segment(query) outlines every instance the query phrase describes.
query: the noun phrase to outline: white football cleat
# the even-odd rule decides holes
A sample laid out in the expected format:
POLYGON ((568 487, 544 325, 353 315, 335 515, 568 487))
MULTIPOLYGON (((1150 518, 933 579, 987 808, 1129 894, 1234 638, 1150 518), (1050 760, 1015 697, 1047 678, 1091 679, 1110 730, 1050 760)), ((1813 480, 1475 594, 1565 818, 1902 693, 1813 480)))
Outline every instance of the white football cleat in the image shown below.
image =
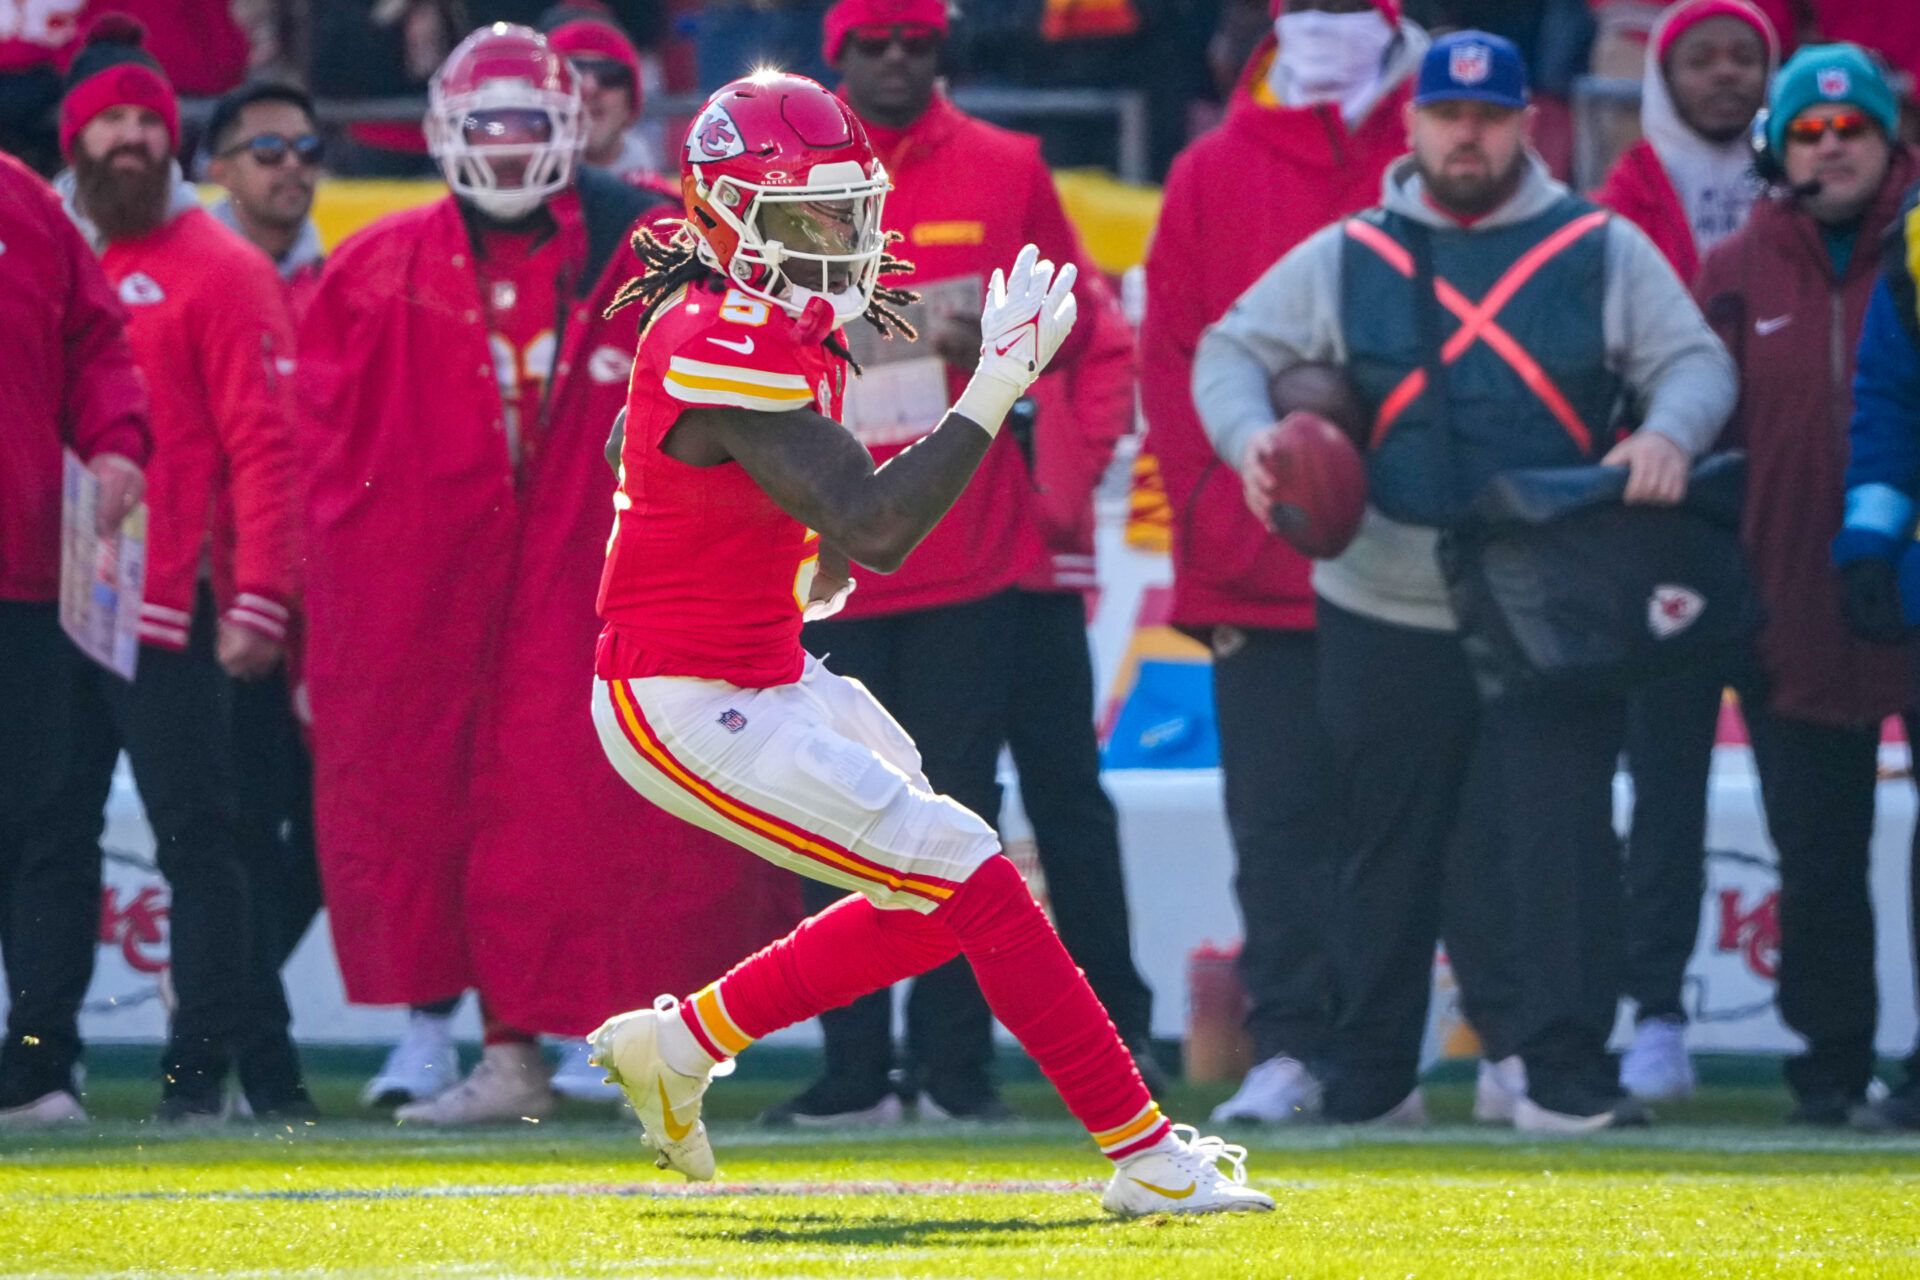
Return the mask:
POLYGON ((1644 1101, 1683 1099, 1692 1096, 1696 1083, 1695 1073, 1685 1045, 1686 1022, 1681 1018, 1648 1018, 1637 1024, 1633 1039, 1621 1060, 1619 1085, 1634 1097, 1644 1101))
POLYGON ((67 1090, 56 1090, 24 1104, 0 1110, 0 1132, 46 1128, 66 1124, 84 1124, 90 1119, 76 1096, 67 1090))
POLYGON ((1473 1109, 1474 1120, 1486 1123, 1509 1123, 1513 1121, 1517 1104, 1526 1095, 1527 1079, 1524 1062, 1517 1054, 1496 1061, 1484 1058, 1479 1061, 1473 1109))
POLYGON ((1282 1055, 1258 1063, 1252 1068, 1235 1094, 1212 1111, 1210 1120, 1217 1125, 1239 1122, 1278 1124, 1295 1123, 1310 1119, 1320 1112, 1322 1091, 1319 1082, 1298 1059, 1282 1055))
POLYGON ((391 1050, 378 1074, 364 1088, 360 1097, 363 1106, 391 1106, 430 1099, 454 1087, 459 1081, 458 1055, 452 1032, 452 1016, 412 1011, 403 1037, 391 1050))
POLYGON ((480 1061, 469 1076, 450 1089, 431 1098, 403 1106, 395 1111, 395 1120, 408 1123, 451 1126, 545 1119, 553 1113, 557 1101, 548 1084, 549 1071, 536 1043, 510 1043, 485 1047, 480 1061))
POLYGON ((678 1017, 678 1000, 668 994, 656 999, 654 1008, 614 1016, 589 1036, 590 1062, 606 1071, 607 1081, 620 1087, 640 1120, 647 1143, 657 1152, 657 1167, 676 1170, 692 1181, 711 1181, 715 1174, 715 1159, 701 1115, 701 1101, 714 1073, 692 1077, 671 1069, 660 1054, 659 1031, 663 1017, 678 1017))
POLYGON ((1166 1149, 1143 1152, 1119 1161, 1101 1202, 1105 1211, 1122 1217, 1162 1213, 1201 1213, 1231 1211, 1270 1211, 1276 1206, 1270 1195, 1246 1186, 1245 1148, 1212 1136, 1202 1137, 1191 1126, 1175 1125, 1172 1130, 1173 1144, 1166 1149), (1227 1171, 1220 1170, 1221 1161, 1228 1165, 1227 1171))
POLYGON ((550 1084, 556 1094, 576 1101, 603 1104, 619 1104, 625 1100, 618 1086, 608 1083, 603 1072, 589 1061, 591 1046, 584 1039, 568 1039, 557 1043, 560 1053, 550 1084))

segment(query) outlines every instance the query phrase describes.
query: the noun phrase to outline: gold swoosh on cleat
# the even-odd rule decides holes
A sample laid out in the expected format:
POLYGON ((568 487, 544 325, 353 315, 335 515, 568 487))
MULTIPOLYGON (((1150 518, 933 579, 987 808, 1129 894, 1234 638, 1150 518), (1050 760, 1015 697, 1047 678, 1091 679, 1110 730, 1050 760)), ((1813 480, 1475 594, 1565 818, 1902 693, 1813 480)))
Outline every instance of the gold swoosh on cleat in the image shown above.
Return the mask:
POLYGON ((1129 1177, 1131 1181, 1165 1198, 1173 1200, 1180 1200, 1185 1199, 1193 1195, 1197 1187, 1197 1182, 1191 1183, 1184 1189, 1173 1190, 1135 1178, 1129 1177))
MULTIPOLYGON (((668 1101, 664 1087, 664 1081, 656 1081, 663 1114, 663 1125, 668 1141, 676 1143, 683 1141, 692 1131, 694 1123, 690 1122, 683 1125, 676 1123, 671 1105, 668 1101)), ((1187 1194, 1192 1193, 1190 1187, 1187 1194)))

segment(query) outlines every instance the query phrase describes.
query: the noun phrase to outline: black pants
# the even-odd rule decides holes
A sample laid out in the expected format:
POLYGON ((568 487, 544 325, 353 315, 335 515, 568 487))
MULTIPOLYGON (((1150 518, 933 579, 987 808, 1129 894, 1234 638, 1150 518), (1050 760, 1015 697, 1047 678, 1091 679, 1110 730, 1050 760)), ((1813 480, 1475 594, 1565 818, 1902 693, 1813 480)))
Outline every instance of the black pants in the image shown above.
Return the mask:
POLYGON ((1214 700, 1219 731, 1226 813, 1235 852, 1234 891, 1242 919, 1243 941, 1238 967, 1250 1001, 1247 1023, 1257 1061, 1287 1055, 1315 1065, 1324 1053, 1333 1017, 1334 980, 1328 950, 1338 864, 1338 790, 1331 743, 1320 726, 1314 632, 1218 627, 1214 636, 1214 700))
POLYGON ((1780 861, 1779 954, 1776 1001, 1783 1022, 1807 1041, 1806 1051, 1788 1059, 1784 1067, 1790 1087, 1802 1097, 1835 1091, 1858 1099, 1872 1074, 1877 1013, 1875 926, 1869 888, 1870 850, 1877 784, 1878 728, 1837 728, 1766 712, 1755 698, 1745 712, 1771 838, 1780 861))
POLYGON ((1143 1045, 1149 1037, 1152 995, 1134 964, 1115 808, 1101 783, 1099 748, 1094 726, 1093 670, 1086 629, 1084 600, 1078 592, 1016 592, 1007 742, 1018 774, 1022 804, 1032 825, 1040 864, 1048 885, 1050 907, 1062 942, 1128 1044, 1143 1045))
POLYGON ((1563 694, 1528 694, 1481 707, 1457 635, 1393 626, 1320 602, 1321 713, 1346 783, 1346 861, 1340 881, 1336 953, 1337 1015, 1328 1056, 1327 1112, 1340 1121, 1368 1119, 1393 1107, 1416 1083, 1435 943, 1445 923, 1471 1016, 1487 1017, 1495 1028, 1489 1052, 1517 1051, 1527 1063, 1531 1096, 1548 1108, 1589 1113, 1618 1095, 1606 1046, 1619 986, 1620 871, 1611 822, 1611 783, 1624 726, 1620 701, 1563 694), (1477 972, 1509 977, 1509 991, 1489 993, 1477 972), (1461 885, 1480 885, 1489 896, 1460 893, 1461 885), (1488 1000, 1511 1008, 1486 1014, 1488 1000))
MULTIPOLYGON (((1006 734, 1018 602, 1010 591, 983 600, 867 619, 808 624, 802 640, 834 673, 860 680, 916 741, 930 785, 994 824, 1002 803, 996 765, 1006 734)), ((972 1096, 988 1088, 992 1017, 963 957, 916 978, 908 998, 907 1067, 919 1084, 943 1096, 972 1096)), ((890 992, 881 991, 821 1016, 829 1073, 881 1085, 894 1065, 890 992)), ((843 890, 806 880, 802 898, 810 912, 820 910, 844 896, 843 890)))
POLYGON ((1708 781, 1726 674, 1717 671, 1686 673, 1646 687, 1629 700, 1625 753, 1633 781, 1635 801, 1625 860, 1626 924, 1625 993, 1635 1001, 1638 1018, 1685 1017, 1681 993, 1685 972, 1696 945, 1705 883, 1705 840, 1708 781))
POLYGON ((300 1068, 290 1034, 291 1016, 278 972, 300 942, 322 904, 313 833, 311 760, 293 710, 283 667, 262 680, 236 683, 233 692, 233 735, 238 786, 238 833, 252 888, 252 1003, 235 1054, 240 1081, 255 1109, 285 1102, 300 1083, 300 1068))
POLYGON ((9 1009, 4 1047, 0 1047, 0 1108, 21 1105, 47 1093, 74 1088, 73 1071, 81 1052, 76 1017, 93 972, 100 917, 101 874, 97 844, 90 858, 66 859, 53 837, 63 762, 70 750, 74 695, 87 663, 60 629, 54 604, 0 602, 0 960, 8 977, 9 1009))
POLYGON ((187 648, 180 653, 143 645, 132 684, 90 667, 74 702, 74 745, 58 803, 55 855, 71 865, 97 865, 104 810, 116 757, 125 749, 156 842, 157 864, 170 888, 169 946, 173 987, 178 1001, 161 1070, 165 1095, 212 1099, 262 996, 255 988, 251 957, 252 913, 248 877, 240 846, 231 735, 232 683, 214 659, 215 616, 210 594, 202 591, 187 648))

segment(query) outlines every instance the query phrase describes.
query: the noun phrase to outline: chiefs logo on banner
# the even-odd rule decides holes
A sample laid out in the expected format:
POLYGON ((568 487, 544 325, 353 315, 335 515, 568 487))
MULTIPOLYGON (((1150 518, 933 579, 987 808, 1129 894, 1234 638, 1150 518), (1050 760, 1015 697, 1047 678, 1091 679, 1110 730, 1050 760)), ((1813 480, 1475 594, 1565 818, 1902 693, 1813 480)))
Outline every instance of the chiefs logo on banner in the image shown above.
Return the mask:
POLYGON ((742 154, 745 149, 737 126, 724 106, 716 102, 708 106, 689 131, 687 142, 688 161, 696 164, 717 162, 742 154))

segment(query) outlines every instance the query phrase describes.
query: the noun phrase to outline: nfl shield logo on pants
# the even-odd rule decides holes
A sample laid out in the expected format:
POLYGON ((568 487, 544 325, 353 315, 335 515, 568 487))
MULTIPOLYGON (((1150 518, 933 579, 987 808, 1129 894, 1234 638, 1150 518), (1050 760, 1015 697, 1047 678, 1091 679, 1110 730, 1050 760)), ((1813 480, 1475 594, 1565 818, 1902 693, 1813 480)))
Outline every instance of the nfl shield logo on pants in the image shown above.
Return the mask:
POLYGON ((1699 593, 1685 586, 1673 584, 1664 584, 1655 587, 1648 601, 1648 628, 1656 639, 1665 640, 1683 632, 1696 622, 1705 608, 1706 601, 1699 593))
POLYGON ((1461 85, 1475 85, 1487 80, 1491 70, 1491 54, 1487 45, 1464 43, 1451 48, 1449 58, 1449 76, 1454 83, 1461 85))

